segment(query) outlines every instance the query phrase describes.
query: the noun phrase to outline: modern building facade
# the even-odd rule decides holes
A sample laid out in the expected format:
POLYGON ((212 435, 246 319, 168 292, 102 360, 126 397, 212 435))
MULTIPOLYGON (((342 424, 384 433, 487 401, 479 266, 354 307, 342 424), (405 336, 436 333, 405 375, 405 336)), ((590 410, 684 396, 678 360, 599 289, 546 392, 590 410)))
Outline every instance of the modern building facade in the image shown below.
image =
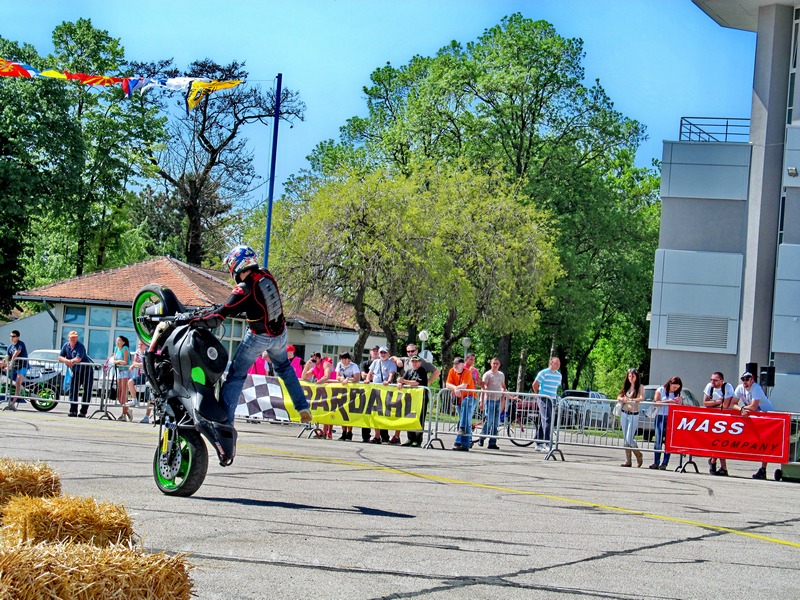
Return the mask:
POLYGON ((651 382, 661 382, 680 374, 686 386, 700 394, 712 371, 722 371, 733 384, 749 362, 758 364, 761 371, 774 366, 774 384, 768 392, 778 410, 800 411, 800 175, 800 85, 796 85, 800 0, 786 2, 771 0, 693 0, 697 6, 722 26, 757 32, 752 107, 749 122, 722 118, 682 122, 680 140, 664 142, 661 195, 662 215, 659 248, 656 255, 650 328, 651 382))

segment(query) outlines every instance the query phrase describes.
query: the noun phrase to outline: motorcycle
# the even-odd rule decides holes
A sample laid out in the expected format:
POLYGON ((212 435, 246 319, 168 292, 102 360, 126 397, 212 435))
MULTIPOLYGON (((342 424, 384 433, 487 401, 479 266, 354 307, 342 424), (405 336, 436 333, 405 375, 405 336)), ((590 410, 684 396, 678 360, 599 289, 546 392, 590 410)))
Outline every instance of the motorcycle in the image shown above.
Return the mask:
POLYGON ((206 476, 208 465, 208 450, 203 438, 207 439, 216 452, 221 466, 229 466, 235 458, 237 434, 233 424, 228 419, 225 407, 214 391, 227 366, 228 354, 221 342, 204 325, 191 326, 186 323, 194 313, 189 313, 170 289, 156 284, 143 286, 136 294, 132 309, 134 326, 140 339, 148 345, 143 362, 145 375, 152 394, 154 420, 159 426, 159 444, 153 457, 153 473, 156 484, 162 493, 175 496, 189 497, 200 488, 206 476))

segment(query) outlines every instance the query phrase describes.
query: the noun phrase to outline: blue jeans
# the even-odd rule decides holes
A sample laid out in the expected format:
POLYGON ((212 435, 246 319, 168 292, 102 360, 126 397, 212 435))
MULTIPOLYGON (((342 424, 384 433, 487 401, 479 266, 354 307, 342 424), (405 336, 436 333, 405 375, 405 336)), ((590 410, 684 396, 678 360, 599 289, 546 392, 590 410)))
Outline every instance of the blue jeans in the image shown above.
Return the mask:
POLYGON ((458 426, 459 432, 455 440, 455 445, 470 448, 471 442, 472 420, 477 404, 477 398, 474 396, 467 396, 462 399, 459 409, 459 421, 458 426))
POLYGON ((287 339, 287 331, 276 337, 272 337, 265 334, 254 334, 248 330, 237 349, 221 391, 221 398, 225 405, 230 423, 233 424, 235 412, 248 370, 263 351, 267 351, 277 376, 282 379, 294 406, 295 410, 300 411, 309 408, 309 404, 305 397, 295 372, 290 362, 286 351, 287 339))
POLYGON ((489 437, 489 445, 496 445, 496 437, 498 433, 498 426, 500 418, 500 400, 485 400, 484 405, 484 426, 483 430, 489 437))
POLYGON ((639 448, 634 438, 637 432, 639 419, 639 414, 630 414, 622 410, 620 418, 623 435, 623 446, 629 448, 639 448))
POLYGON ((553 399, 547 396, 541 396, 536 399, 539 410, 539 423, 537 428, 536 439, 541 443, 550 443, 551 431, 551 423, 553 408, 553 399))
MULTIPOLYGON (((654 449, 661 450, 663 444, 665 440, 667 417, 669 415, 664 415, 658 414, 655 419, 655 436, 654 449)), ((657 451, 654 454, 654 464, 659 464, 661 452, 657 451)), ((663 466, 669 464, 670 454, 665 452, 664 455, 663 466)))

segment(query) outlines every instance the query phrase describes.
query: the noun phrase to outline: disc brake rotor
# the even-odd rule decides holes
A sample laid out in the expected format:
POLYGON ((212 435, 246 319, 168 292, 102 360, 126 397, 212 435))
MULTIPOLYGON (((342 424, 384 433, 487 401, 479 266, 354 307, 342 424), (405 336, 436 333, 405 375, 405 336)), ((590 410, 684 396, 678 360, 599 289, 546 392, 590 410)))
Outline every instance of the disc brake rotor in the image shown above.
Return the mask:
POLYGON ((165 479, 172 480, 178 475, 182 461, 182 455, 178 447, 171 452, 162 453, 159 458, 159 469, 161 476, 165 479))

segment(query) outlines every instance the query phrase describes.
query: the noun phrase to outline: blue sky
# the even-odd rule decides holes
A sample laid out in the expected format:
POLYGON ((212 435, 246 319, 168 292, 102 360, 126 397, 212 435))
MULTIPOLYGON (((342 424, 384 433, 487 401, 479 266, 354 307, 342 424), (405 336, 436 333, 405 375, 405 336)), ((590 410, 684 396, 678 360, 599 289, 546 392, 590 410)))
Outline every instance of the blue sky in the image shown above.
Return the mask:
MULTIPOLYGON (((307 106, 306 120, 291 129, 282 126, 279 135, 276 193, 285 179, 306 165, 305 157, 319 141, 338 137, 338 130, 348 117, 366 114, 362 88, 369 83, 370 72, 386 63, 403 66, 414 54, 431 55, 454 39, 465 44, 512 12, 551 22, 561 36, 583 38, 587 82, 598 78, 620 112, 645 124, 650 138, 637 153, 637 163, 643 167, 661 156, 662 140, 676 139, 681 116, 750 117, 755 34, 720 27, 688 0, 296 0, 290 1, 248 0, 172 2, 161 0, 4 0, 0 36, 34 45, 42 55, 52 51, 51 32, 59 23, 84 17, 121 40, 129 60, 152 60, 171 56, 182 69, 195 59, 210 58, 221 63, 245 60, 252 81, 271 88, 278 71, 283 74, 283 86, 298 90, 307 106)), ((271 129, 260 127, 249 131, 255 145, 257 169, 267 180, 271 129)))

